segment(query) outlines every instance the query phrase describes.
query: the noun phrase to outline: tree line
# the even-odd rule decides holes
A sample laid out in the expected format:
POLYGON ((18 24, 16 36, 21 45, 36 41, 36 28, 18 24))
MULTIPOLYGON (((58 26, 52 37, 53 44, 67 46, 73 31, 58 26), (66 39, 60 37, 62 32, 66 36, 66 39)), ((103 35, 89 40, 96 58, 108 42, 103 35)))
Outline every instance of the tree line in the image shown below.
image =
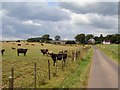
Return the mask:
POLYGON ((88 35, 83 34, 79 34, 75 36, 75 40, 80 43, 83 44, 89 43, 88 42, 89 39, 94 39, 95 40, 95 44, 101 44, 103 41, 108 42, 115 43, 116 44, 120 44, 120 34, 110 34, 105 36, 104 37, 101 33, 100 36, 95 36, 92 34, 86 34, 88 35))
MULTIPOLYGON (((120 34, 110 34, 105 36, 104 37, 101 33, 100 36, 95 36, 92 34, 87 34, 81 33, 83 34, 79 34, 74 37, 75 41, 81 44, 87 44, 90 39, 94 39, 95 40, 95 44, 100 44, 104 41, 108 42, 108 41, 112 43, 119 44, 120 44, 120 34)), ((46 34, 40 37, 34 38, 30 38, 26 40, 29 42, 40 42, 45 43, 43 42, 49 43, 51 42, 49 41, 53 41, 52 37, 51 39, 49 34, 46 34)), ((54 38, 55 41, 60 41, 61 39, 62 38, 58 35, 57 34, 54 38)))
MULTIPOLYGON (((49 41, 53 41, 52 37, 51 39, 49 34, 48 34, 43 35, 42 37, 32 38, 27 39, 27 42, 38 42, 45 43, 43 42, 49 43, 51 42, 49 41)), ((62 38, 58 35, 56 35, 55 38, 56 41, 60 41, 61 39, 62 38)))

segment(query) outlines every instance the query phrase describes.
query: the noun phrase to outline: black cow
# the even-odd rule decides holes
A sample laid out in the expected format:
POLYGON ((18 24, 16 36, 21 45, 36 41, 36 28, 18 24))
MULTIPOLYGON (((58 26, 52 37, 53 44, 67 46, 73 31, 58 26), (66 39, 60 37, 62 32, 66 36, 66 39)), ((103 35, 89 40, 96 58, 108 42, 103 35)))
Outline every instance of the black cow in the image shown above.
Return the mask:
POLYGON ((41 52, 44 54, 42 55, 48 54, 48 49, 41 49, 41 52))
POLYGON ((56 61, 59 60, 63 60, 64 61, 64 65, 65 67, 65 62, 67 58, 67 54, 63 53, 61 54, 57 54, 51 53, 50 55, 54 62, 53 66, 55 66, 56 61))
POLYGON ((44 46, 42 42, 41 45, 42 46, 44 46))
POLYGON ((21 44, 16 44, 19 46, 21 46, 21 44))
POLYGON ((12 47, 13 50, 17 49, 13 47, 12 47))
POLYGON ((5 49, 2 49, 1 51, 2 57, 4 55, 5 49))
POLYGON ((26 53, 28 49, 18 48, 17 51, 18 57, 19 55, 19 53, 23 53, 25 57, 26 55, 26 53))

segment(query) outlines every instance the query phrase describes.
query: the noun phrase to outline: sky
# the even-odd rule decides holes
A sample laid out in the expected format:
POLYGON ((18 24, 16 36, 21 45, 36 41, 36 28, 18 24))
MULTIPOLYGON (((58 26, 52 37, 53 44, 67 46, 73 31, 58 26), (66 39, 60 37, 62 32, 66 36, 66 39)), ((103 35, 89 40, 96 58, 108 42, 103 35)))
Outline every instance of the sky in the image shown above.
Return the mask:
POLYGON ((6 2, 2 2, 2 7, 0 10, 0 16, 2 16, 2 40, 16 40, 21 39, 19 40, 27 39, 33 37, 39 37, 45 34, 49 34, 53 40, 56 35, 60 35, 62 39, 66 40, 71 39, 69 40, 73 40, 76 35, 81 33, 88 34, 98 35, 103 34, 103 35, 112 34, 118 33, 118 2, 57 2, 59 1, 51 2, 49 0, 45 2, 9 2, 9 0, 6 0, 6 2))

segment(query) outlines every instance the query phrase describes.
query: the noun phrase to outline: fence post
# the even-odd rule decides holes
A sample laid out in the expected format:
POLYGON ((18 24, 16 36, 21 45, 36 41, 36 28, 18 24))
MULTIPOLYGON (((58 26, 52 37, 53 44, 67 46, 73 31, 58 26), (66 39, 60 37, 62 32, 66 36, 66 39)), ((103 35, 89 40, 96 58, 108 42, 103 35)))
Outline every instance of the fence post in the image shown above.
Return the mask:
POLYGON ((34 68, 34 90, 36 90, 36 63, 35 61, 34 68))
POLYGON ((14 78, 14 71, 13 66, 12 64, 11 72, 11 76, 9 78, 9 89, 12 90, 13 90, 14 78))
POLYGON ((74 62, 76 59, 76 51, 74 51, 74 62))
POLYGON ((63 61, 62 59, 62 70, 64 70, 63 61))
POLYGON ((57 76, 57 64, 55 67, 55 73, 57 76))
POLYGON ((74 60, 74 51, 72 51, 72 63, 74 60))
POLYGON ((13 82, 14 85, 14 70, 13 65, 11 69, 11 74, 13 82))
POLYGON ((48 75, 50 81, 50 60, 48 60, 48 75))
POLYGON ((13 90, 13 77, 11 75, 9 78, 9 90, 13 90))

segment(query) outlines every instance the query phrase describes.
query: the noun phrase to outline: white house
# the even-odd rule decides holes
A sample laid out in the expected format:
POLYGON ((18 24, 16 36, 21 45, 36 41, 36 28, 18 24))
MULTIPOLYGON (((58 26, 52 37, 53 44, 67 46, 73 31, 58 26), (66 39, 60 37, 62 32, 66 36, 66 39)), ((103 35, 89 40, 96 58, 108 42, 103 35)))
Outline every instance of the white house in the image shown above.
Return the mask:
POLYGON ((106 44, 111 44, 111 42, 109 41, 104 41, 101 43, 106 44))

